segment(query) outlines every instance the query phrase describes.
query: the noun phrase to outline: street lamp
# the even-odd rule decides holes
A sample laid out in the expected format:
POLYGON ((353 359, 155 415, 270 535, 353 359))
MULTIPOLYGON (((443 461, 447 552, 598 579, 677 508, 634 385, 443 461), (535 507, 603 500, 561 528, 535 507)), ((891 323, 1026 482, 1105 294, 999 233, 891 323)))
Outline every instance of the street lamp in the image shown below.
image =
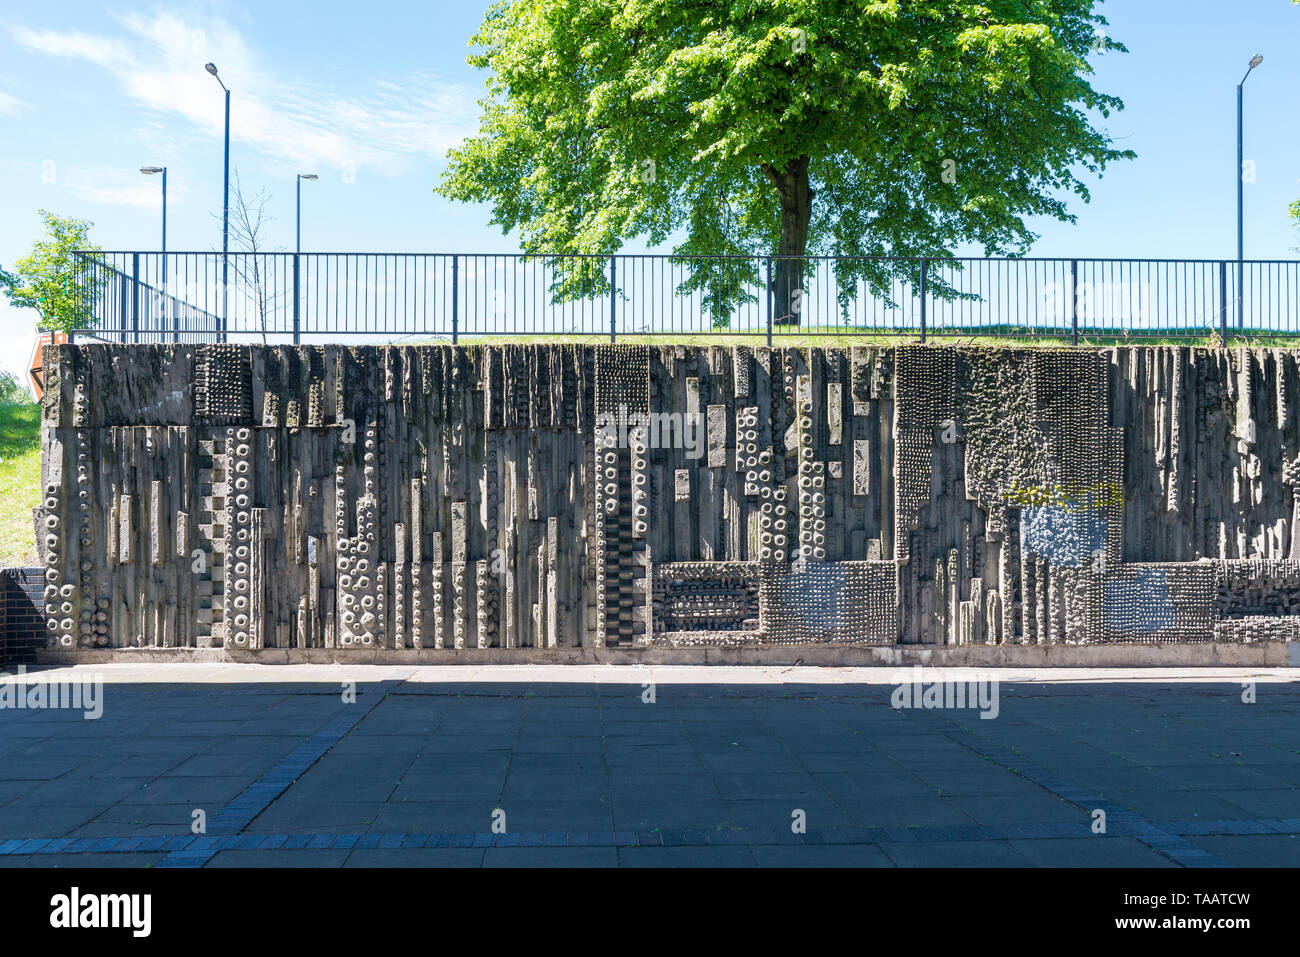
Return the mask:
POLYGON ((230 91, 218 75, 218 68, 213 62, 207 62, 204 69, 215 78, 225 93, 225 116, 223 198, 223 249, 222 272, 222 325, 219 341, 225 341, 225 328, 228 316, 228 262, 229 210, 229 162, 230 140, 230 91))
POLYGON ((167 281, 166 239, 167 231, 167 167, 145 166, 139 168, 142 174, 151 175, 162 173, 162 239, 161 248, 162 258, 161 277, 163 290, 166 291, 167 281))
POLYGON ((1244 322, 1244 195, 1243 110, 1243 87, 1251 72, 1263 63, 1263 56, 1257 53, 1250 61, 1248 69, 1237 87, 1237 247, 1238 273, 1237 306, 1238 329, 1243 328, 1244 322))
POLYGON ((296 251, 301 253, 301 183, 303 180, 314 181, 318 180, 318 175, 313 173, 297 173, 296 190, 297 195, 296 210, 296 232, 297 236, 296 245, 296 251))

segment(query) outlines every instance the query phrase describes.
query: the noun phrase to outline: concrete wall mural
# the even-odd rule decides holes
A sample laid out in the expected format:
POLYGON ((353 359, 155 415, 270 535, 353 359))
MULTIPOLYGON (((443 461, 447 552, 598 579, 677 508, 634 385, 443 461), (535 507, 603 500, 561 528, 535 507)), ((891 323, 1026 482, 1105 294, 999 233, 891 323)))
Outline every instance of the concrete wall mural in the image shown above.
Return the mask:
POLYGON ((44 503, 38 515, 51 648, 628 648, 833 643, 924 645, 1251 641, 1300 638, 1300 424, 1300 353, 1270 349, 1119 348, 1096 351, 926 347, 823 349, 659 346, 341 347, 74 345, 46 352, 44 503))

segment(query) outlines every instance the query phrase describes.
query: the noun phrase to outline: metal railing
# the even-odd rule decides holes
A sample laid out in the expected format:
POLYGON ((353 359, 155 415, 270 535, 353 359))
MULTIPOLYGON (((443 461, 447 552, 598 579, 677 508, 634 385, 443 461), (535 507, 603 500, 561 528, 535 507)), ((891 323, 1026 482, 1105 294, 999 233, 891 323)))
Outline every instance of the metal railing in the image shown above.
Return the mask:
POLYGON ((771 342, 792 335, 1063 337, 1077 343, 1093 338, 1300 336, 1300 261, 966 258, 695 257, 664 255, 532 256, 509 254, 230 253, 225 287, 222 252, 96 252, 80 254, 76 282, 86 326, 75 334, 119 342, 271 341, 275 342, 448 339, 488 336, 598 336, 612 341, 633 336, 714 335, 751 336, 771 342))
POLYGON ((212 342, 221 327, 221 317, 168 290, 165 265, 152 283, 150 269, 163 254, 136 253, 116 254, 127 257, 125 269, 118 268, 109 258, 78 253, 78 268, 75 279, 81 313, 87 320, 87 328, 79 331, 114 341, 138 343, 165 342, 212 342), (110 327, 99 333, 100 325, 110 327))

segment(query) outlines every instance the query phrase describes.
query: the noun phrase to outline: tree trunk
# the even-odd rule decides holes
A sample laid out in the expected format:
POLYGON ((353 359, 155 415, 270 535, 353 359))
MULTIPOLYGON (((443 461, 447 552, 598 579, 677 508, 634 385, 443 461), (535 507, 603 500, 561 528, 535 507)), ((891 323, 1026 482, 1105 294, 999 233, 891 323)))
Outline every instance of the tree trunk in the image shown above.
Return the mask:
POLYGON ((763 171, 778 192, 781 219, 779 240, 773 263, 773 325, 799 325, 807 296, 803 288, 804 262, 812 211, 813 190, 809 186, 809 157, 801 157, 790 161, 782 171, 765 165, 763 171))

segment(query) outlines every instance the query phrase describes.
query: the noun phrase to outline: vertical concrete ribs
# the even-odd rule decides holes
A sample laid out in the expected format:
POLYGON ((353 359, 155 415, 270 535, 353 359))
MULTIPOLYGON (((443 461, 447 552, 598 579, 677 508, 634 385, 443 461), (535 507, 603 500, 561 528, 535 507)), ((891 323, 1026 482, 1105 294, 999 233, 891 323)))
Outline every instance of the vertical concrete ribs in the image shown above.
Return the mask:
POLYGON ((51 649, 159 647, 435 649, 742 646, 829 643, 926 646, 1288 640, 1300 637, 1300 425, 1291 417, 1300 385, 1295 351, 1142 347, 1089 350, 979 349, 929 346, 829 348, 538 345, 463 347, 112 346, 95 344, 47 348, 42 502, 38 515, 51 649))

